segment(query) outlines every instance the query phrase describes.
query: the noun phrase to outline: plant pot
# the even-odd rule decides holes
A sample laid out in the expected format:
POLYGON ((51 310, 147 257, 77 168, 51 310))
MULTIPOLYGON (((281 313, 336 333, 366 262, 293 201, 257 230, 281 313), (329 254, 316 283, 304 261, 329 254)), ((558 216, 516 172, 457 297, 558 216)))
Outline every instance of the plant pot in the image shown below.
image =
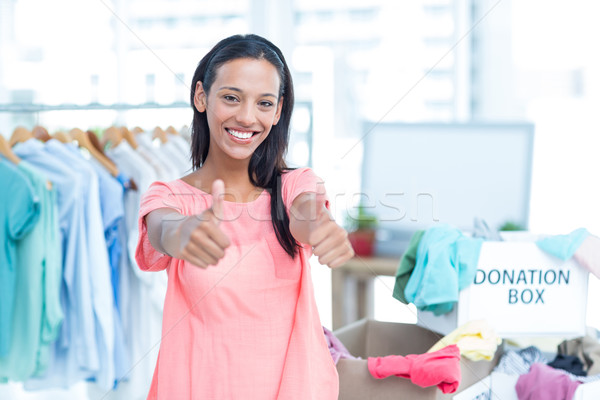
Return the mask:
POLYGON ((356 255, 361 256, 372 256, 374 252, 375 234, 375 230, 357 230, 348 234, 348 238, 353 248, 356 255))

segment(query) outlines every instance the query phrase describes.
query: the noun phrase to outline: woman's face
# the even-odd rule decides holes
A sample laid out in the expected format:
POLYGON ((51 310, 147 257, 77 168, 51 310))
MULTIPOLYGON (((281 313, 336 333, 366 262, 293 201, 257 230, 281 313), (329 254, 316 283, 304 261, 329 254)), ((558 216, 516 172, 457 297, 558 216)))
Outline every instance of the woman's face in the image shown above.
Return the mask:
POLYGON ((208 158, 217 154, 234 159, 241 160, 249 160, 256 149, 268 136, 273 125, 277 124, 280 117, 283 99, 278 99, 279 90, 281 82, 276 68, 266 60, 240 58, 228 62, 219 67, 216 73, 216 77, 207 95, 201 81, 197 83, 194 101, 197 109, 201 112, 206 111, 210 135, 210 144, 208 158))

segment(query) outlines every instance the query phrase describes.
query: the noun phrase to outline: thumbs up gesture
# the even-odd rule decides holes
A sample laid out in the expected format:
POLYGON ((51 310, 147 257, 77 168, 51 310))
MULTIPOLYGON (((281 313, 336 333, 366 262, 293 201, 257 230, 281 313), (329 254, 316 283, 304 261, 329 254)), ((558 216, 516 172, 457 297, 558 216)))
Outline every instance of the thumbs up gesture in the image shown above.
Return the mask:
POLYGON ((191 216, 184 219, 179 229, 180 251, 175 256, 202 268, 206 268, 210 265, 216 265, 225 254, 225 250, 230 244, 230 240, 220 228, 220 223, 223 218, 223 210, 224 184, 222 180, 215 180, 212 185, 211 195, 212 197, 212 206, 199 215, 191 216))
POLYGON ((294 212, 290 213, 291 222, 290 226, 292 233, 297 240, 307 243, 313 247, 313 254, 318 257, 318 261, 322 264, 334 268, 340 266, 354 256, 352 247, 347 237, 347 232, 335 222, 329 211, 325 206, 326 200, 324 189, 321 185, 317 193, 308 193, 298 196, 293 205, 294 212))

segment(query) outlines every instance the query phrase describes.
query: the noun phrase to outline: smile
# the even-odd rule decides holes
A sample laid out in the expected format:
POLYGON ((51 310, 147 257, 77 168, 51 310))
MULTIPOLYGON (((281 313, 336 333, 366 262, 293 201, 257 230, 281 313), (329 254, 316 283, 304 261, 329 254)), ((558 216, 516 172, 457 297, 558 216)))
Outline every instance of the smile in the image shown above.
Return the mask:
POLYGON ((226 128, 227 132, 231 135, 239 139, 248 139, 258 132, 248 131, 244 131, 246 132, 234 130, 232 129, 226 128))

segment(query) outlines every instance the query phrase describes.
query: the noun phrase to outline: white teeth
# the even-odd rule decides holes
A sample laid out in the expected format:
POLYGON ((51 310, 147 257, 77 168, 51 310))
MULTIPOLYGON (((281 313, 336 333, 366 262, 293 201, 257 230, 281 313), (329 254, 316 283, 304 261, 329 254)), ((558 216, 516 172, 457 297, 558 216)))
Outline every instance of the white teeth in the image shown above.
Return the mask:
POLYGON ((247 139, 253 136, 253 132, 241 132, 230 129, 227 129, 228 132, 235 137, 241 139, 247 139))

